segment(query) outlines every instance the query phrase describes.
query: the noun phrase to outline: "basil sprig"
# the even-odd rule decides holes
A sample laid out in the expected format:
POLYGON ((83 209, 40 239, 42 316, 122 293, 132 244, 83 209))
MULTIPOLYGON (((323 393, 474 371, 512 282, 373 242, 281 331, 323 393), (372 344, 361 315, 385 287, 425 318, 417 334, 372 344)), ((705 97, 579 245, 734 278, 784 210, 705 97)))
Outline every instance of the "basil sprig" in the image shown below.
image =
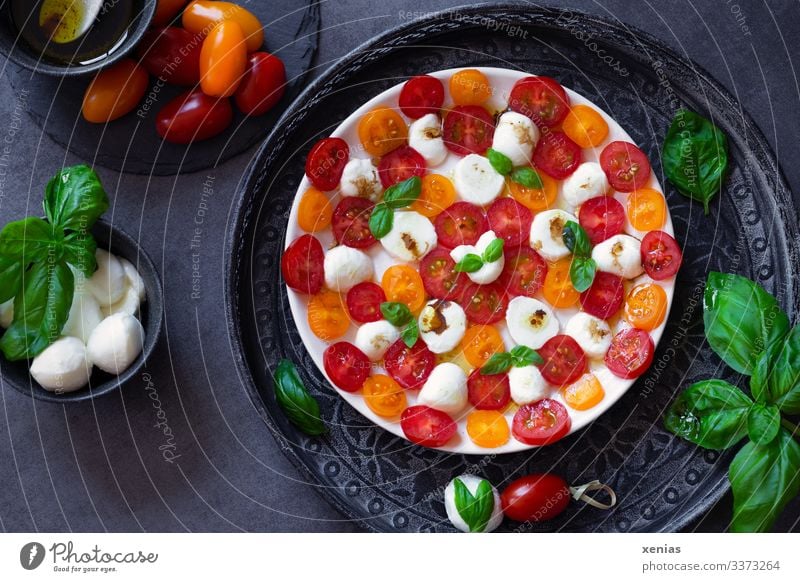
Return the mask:
POLYGON ((290 360, 282 359, 276 368, 274 374, 274 389, 277 402, 286 415, 290 422, 303 432, 311 436, 316 436, 326 433, 326 428, 321 419, 319 405, 315 398, 307 391, 300 378, 295 366, 290 360))
POLYGON ((369 228, 375 238, 379 239, 385 237, 393 226, 394 210, 405 208, 417 200, 421 192, 421 181, 418 176, 414 176, 389 187, 385 190, 382 201, 375 205, 369 220, 369 228))
POLYGON ((399 302, 383 302, 380 306, 381 313, 386 320, 393 325, 401 329, 400 336, 404 343, 410 348, 416 344, 419 336, 419 329, 417 320, 407 305, 399 302))
POLYGON ((722 380, 707 380, 695 383, 678 396, 665 414, 665 426, 671 432, 704 448, 724 450, 746 440, 729 467, 729 479, 733 491, 734 507, 731 527, 732 531, 751 532, 768 530, 788 502, 800 493, 800 445, 796 441, 798 428, 780 415, 800 413, 800 325, 789 331, 788 318, 778 305, 776 299, 755 283, 741 276, 711 272, 708 277, 704 298, 704 318, 706 337, 713 350, 730 366, 742 374, 749 375, 752 398, 737 387, 722 380))
POLYGON ((481 375, 491 375, 504 373, 512 367, 522 367, 530 365, 537 365, 543 363, 543 359, 535 350, 523 345, 517 345, 509 352, 500 352, 493 354, 480 370, 481 375))
POLYGON ((585 291, 591 287, 597 268, 596 262, 591 257, 591 243, 587 233, 576 221, 567 221, 562 230, 562 236, 565 246, 574 254, 570 267, 570 276, 572 284, 576 291, 581 292, 585 291))
POLYGON ((494 507, 494 494, 491 484, 485 479, 481 480, 477 487, 474 496, 467 487, 458 477, 454 481, 454 500, 457 511, 469 528, 470 532, 478 533, 484 531, 492 515, 494 507))
POLYGON ((481 256, 471 252, 467 254, 454 266, 454 271, 459 272, 471 273, 480 270, 485 264, 498 261, 503 256, 504 240, 500 238, 496 238, 486 247, 481 256))

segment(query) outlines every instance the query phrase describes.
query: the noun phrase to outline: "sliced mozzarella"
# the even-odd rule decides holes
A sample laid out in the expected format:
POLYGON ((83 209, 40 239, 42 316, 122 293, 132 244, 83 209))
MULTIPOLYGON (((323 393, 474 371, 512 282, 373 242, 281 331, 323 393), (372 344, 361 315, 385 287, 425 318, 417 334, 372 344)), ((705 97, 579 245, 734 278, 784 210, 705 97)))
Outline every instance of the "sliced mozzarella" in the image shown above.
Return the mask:
POLYGON ((466 332, 466 316, 462 306, 452 301, 432 300, 421 311, 418 322, 421 337, 431 352, 439 354, 448 352, 456 348, 466 332))
POLYGON ((409 146, 422 155, 429 167, 437 166, 443 162, 447 156, 448 152, 442 137, 441 121, 437 114, 429 113, 411 123, 409 129, 409 146))
POLYGON ((455 414, 461 411, 467 403, 467 378, 460 366, 450 362, 446 362, 437 365, 433 370, 418 394, 417 403, 451 414, 455 414))
POLYGON ((537 367, 532 365, 520 367, 512 367, 508 373, 511 397, 514 402, 520 405, 528 404, 539 400, 547 396, 549 392, 547 383, 537 367))
POLYGON ((572 317, 568 322, 565 328, 565 332, 574 339, 588 356, 594 358, 599 358, 604 357, 611 343, 612 337, 612 332, 608 322, 584 312, 579 312, 572 317))
POLYGON ((527 297, 516 297, 509 302, 506 317, 509 333, 517 344, 521 344, 537 350, 548 340, 559 333, 559 321, 551 309, 541 301, 527 297))
POLYGON ((348 161, 343 171, 340 186, 340 192, 345 196, 356 196, 368 198, 374 201, 380 196, 382 190, 377 169, 370 159, 365 159, 355 158, 348 161))
POLYGON ((508 157, 514 166, 524 166, 529 165, 532 152, 539 139, 539 130, 529 117, 516 112, 509 111, 499 117, 494 134, 492 148, 508 157))
POLYGON ((587 200, 599 196, 605 195, 609 189, 609 183, 605 173, 597 162, 584 162, 563 182, 562 193, 565 201, 573 207, 577 207, 587 200))
POLYGON ((555 261, 568 256, 570 252, 563 240, 563 227, 569 221, 579 222, 576 217, 562 210, 555 209, 541 212, 534 217, 531 227, 530 244, 542 257, 549 261, 555 261))
POLYGON ((1 304, 0 305, 0 326, 4 328, 8 328, 11 324, 13 320, 14 312, 13 306, 14 302, 13 298, 1 304))
POLYGON ((86 281, 86 285, 96 299, 100 306, 107 306, 116 302, 122 297, 127 286, 127 281, 124 269, 119 259, 115 256, 102 249, 96 249, 97 269, 91 278, 86 281))
MULTIPOLYGON (((469 526, 460 515, 455 499, 455 479, 449 482, 444 491, 444 502, 446 511, 448 518, 455 528, 466 533, 470 532, 469 526)), ((500 497, 495 487, 492 485, 493 505, 491 515, 482 533, 487 533, 495 530, 502 522, 504 514, 503 513, 500 497)), ((472 495, 475 495, 481 482, 485 480, 478 476, 466 473, 456 478, 462 482, 472 495)))
POLYGON ((592 251, 592 257, 595 261, 599 270, 612 273, 627 279, 631 279, 637 277, 643 273, 640 251, 640 241, 632 236, 624 234, 618 234, 596 245, 592 251))
POLYGON ((341 245, 327 251, 324 258, 324 264, 325 282, 328 288, 335 291, 342 292, 347 291, 357 284, 371 279, 374 272, 372 260, 367 254, 357 249, 341 245))
POLYGON ((396 327, 387 321, 383 320, 365 323, 358 328, 355 340, 355 344, 371 361, 378 361, 383 359, 385 353, 389 346, 399 339, 400 333, 396 327))
MULTIPOLYGON (((450 253, 451 258, 457 263, 469 254, 475 254, 481 257, 490 243, 498 238, 492 230, 483 233, 475 245, 460 245, 453 249, 450 253)), ((467 273, 468 277, 474 282, 480 284, 487 284, 495 281, 501 274, 505 264, 504 255, 501 255, 498 260, 491 262, 484 262, 481 268, 475 272, 467 273)))
POLYGON ((454 171, 454 180, 456 189, 462 200, 481 206, 487 205, 496 199, 502 192, 505 184, 504 177, 495 171, 488 159, 476 154, 469 154, 458 162, 454 171))
POLYGON ((400 211, 394 213, 393 224, 391 229, 380 241, 385 250, 395 258, 405 261, 412 261, 420 259, 437 245, 437 237, 434 226, 428 218, 414 211, 400 211))
POLYGON ((72 303, 67 321, 62 330, 62 335, 78 338, 86 345, 91 334, 103 319, 100 305, 86 285, 85 280, 82 276, 76 279, 72 303))
POLYGON ((36 357, 31 364, 30 371, 32 377, 46 390, 59 393, 74 391, 86 385, 89 381, 93 365, 87 355, 86 347, 82 341, 75 337, 62 337, 51 344, 36 357))
POLYGON ((111 374, 117 375, 125 371, 136 359, 142 351, 145 335, 144 329, 137 318, 125 313, 119 313, 103 319, 89 337, 86 348, 89 359, 100 369, 111 374))

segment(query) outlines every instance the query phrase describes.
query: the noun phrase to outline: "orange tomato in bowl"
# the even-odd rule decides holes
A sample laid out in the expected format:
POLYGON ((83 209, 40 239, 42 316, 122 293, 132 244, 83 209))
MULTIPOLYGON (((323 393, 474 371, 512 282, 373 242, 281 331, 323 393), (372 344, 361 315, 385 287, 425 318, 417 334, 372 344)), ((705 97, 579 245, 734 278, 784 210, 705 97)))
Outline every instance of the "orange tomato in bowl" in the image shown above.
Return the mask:
POLYGON ((508 442, 510 435, 510 430, 507 421, 502 413, 496 410, 475 410, 468 415, 466 425, 467 432, 473 442, 479 446, 486 448, 495 448, 503 445, 508 442))
POLYGON ((461 342, 461 348, 468 363, 475 368, 480 368, 486 363, 493 354, 505 351, 505 344, 498 330, 493 325, 475 325, 468 328, 461 342))
POLYGON ((486 76, 476 69, 464 69, 453 74, 450 79, 449 84, 450 93, 453 100, 457 105, 481 105, 488 101, 492 94, 492 88, 486 76))
POLYGON ((381 417, 391 417, 398 416, 407 406, 407 401, 404 389, 393 379, 389 375, 377 374, 367 378, 362 387, 364 401, 371 410, 381 417))
POLYGON ((384 272, 381 282, 381 286, 383 289, 389 302, 398 302, 406 304, 412 312, 416 313, 423 307, 426 297, 423 282, 419 273, 416 269, 407 265, 393 265, 384 272))
POLYGON ((402 117, 393 109, 386 107, 379 107, 369 112, 359 121, 358 128, 359 139, 366 152, 374 156, 383 156, 405 144, 408 136, 408 128, 402 117))
POLYGON ((605 395, 604 390, 600 382, 595 375, 588 373, 582 376, 574 383, 562 388, 562 393, 566 404, 575 410, 587 410, 595 406, 601 402, 605 395))
POLYGON ((312 186, 308 188, 301 198, 298 207, 298 224, 305 232, 317 232, 325 229, 331 225, 333 209, 328 198, 323 192, 312 186))
POLYGON ((200 54, 200 82, 202 91, 212 97, 228 97, 234 94, 244 75, 247 65, 247 52, 241 27, 235 22, 229 21, 222 21, 214 27, 203 42, 200 54))
POLYGON ((456 194, 454 186, 450 179, 440 174, 427 174, 422 178, 421 185, 421 191, 419 197, 411 204, 410 208, 415 211, 429 218, 434 218, 444 210, 455 202, 456 194))
POLYGON ((663 195, 657 190, 650 188, 642 188, 629 193, 627 201, 627 214, 632 226, 638 230, 643 231, 658 230, 662 228, 666 222, 667 214, 666 203, 663 195))
POLYGON ((570 276, 571 256, 552 263, 548 263, 548 268, 543 287, 542 292, 545 298, 553 307, 560 308, 565 308, 570 307, 576 304, 580 297, 580 293, 573 287, 570 276))
POLYGON ((646 331, 650 331, 660 326, 666 316, 667 304, 667 296, 664 288, 655 283, 645 283, 636 286, 629 292, 625 302, 624 317, 632 326, 646 331))
POLYGON ((329 341, 342 337, 348 330, 350 323, 350 319, 345 307, 345 303, 340 294, 327 289, 323 290, 310 298, 307 313, 307 320, 313 333, 322 340, 329 341))
POLYGON ((527 187, 510 179, 507 180, 507 188, 510 195, 518 202, 532 211, 537 212, 553 208, 558 194, 558 182, 543 172, 537 172, 542 183, 542 188, 527 187))
POLYGON ((562 128, 565 134, 576 143, 583 148, 589 148, 598 146, 606 139, 609 130, 608 125, 600 113, 591 107, 584 105, 574 105, 569 112, 562 123, 562 128))
POLYGON ((149 76, 145 69, 134 60, 126 58, 119 61, 110 67, 99 72, 90 83, 85 92, 82 107, 82 113, 85 120, 94 123, 103 123, 114 120, 133 110, 138 104, 146 92, 149 81, 149 76))
POLYGON ((243 33, 247 47, 247 52, 254 52, 259 50, 263 44, 264 37, 263 32, 263 27, 257 17, 241 6, 232 2, 201 0, 195 0, 184 9, 182 17, 182 24, 184 28, 192 33, 206 35, 219 23, 225 21, 235 22, 239 26, 243 33))

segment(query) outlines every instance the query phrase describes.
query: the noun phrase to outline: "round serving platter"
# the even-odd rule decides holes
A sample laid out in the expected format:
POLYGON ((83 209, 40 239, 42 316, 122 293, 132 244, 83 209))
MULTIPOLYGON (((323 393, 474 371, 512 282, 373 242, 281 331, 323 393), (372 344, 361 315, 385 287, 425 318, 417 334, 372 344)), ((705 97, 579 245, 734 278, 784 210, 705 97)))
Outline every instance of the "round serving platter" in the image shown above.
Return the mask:
MULTIPOLYGON (((406 25, 381 36, 353 52, 316 81, 299 97, 256 155, 234 211, 227 249, 227 313, 240 375, 264 421, 290 459, 334 506, 366 527, 382 531, 451 531, 441 498, 445 483, 464 471, 483 475, 499 488, 525 473, 552 471, 577 484, 597 478, 613 486, 620 500, 609 512, 572 506, 555 521, 521 527, 526 531, 674 531, 683 528, 709 508, 727 489, 726 469, 732 454, 701 450, 665 432, 662 421, 664 410, 682 388, 702 378, 721 377, 735 383, 741 380, 720 362, 703 341, 702 292, 708 271, 738 272, 754 279, 777 296, 791 317, 800 306, 792 273, 800 269, 800 232, 791 196, 764 137, 731 96, 706 73, 645 33, 598 17, 539 7, 485 5, 447 11, 406 25), (278 267, 291 207, 309 148, 365 102, 414 74, 465 66, 499 67, 552 76, 599 106, 624 127, 649 157, 668 198, 676 238, 684 250, 684 264, 677 278, 672 308, 651 368, 610 409, 584 429, 551 446, 509 455, 459 455, 416 447, 369 422, 344 401, 319 372, 296 329, 278 267), (705 217, 701 206, 679 195, 662 177, 660 145, 676 109, 683 105, 712 119, 729 137, 731 169, 723 190, 705 217), (274 401, 270 371, 284 356, 298 364, 305 384, 320 402, 329 433, 321 438, 307 437, 290 425, 274 401)), ((518 525, 506 520, 501 529, 511 530, 518 525)))

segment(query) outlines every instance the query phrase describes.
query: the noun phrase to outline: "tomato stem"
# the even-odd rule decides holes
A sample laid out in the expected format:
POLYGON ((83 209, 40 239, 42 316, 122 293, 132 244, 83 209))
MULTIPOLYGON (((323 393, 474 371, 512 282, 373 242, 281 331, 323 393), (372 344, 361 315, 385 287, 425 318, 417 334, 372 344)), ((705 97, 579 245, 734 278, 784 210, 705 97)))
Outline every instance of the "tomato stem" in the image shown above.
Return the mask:
POLYGON ((601 483, 598 479, 578 486, 570 486, 569 488, 573 498, 583 502, 596 508, 605 510, 610 509, 616 505, 617 498, 615 492, 609 485, 601 483), (586 493, 593 491, 605 491, 610 499, 610 503, 603 503, 586 493))

